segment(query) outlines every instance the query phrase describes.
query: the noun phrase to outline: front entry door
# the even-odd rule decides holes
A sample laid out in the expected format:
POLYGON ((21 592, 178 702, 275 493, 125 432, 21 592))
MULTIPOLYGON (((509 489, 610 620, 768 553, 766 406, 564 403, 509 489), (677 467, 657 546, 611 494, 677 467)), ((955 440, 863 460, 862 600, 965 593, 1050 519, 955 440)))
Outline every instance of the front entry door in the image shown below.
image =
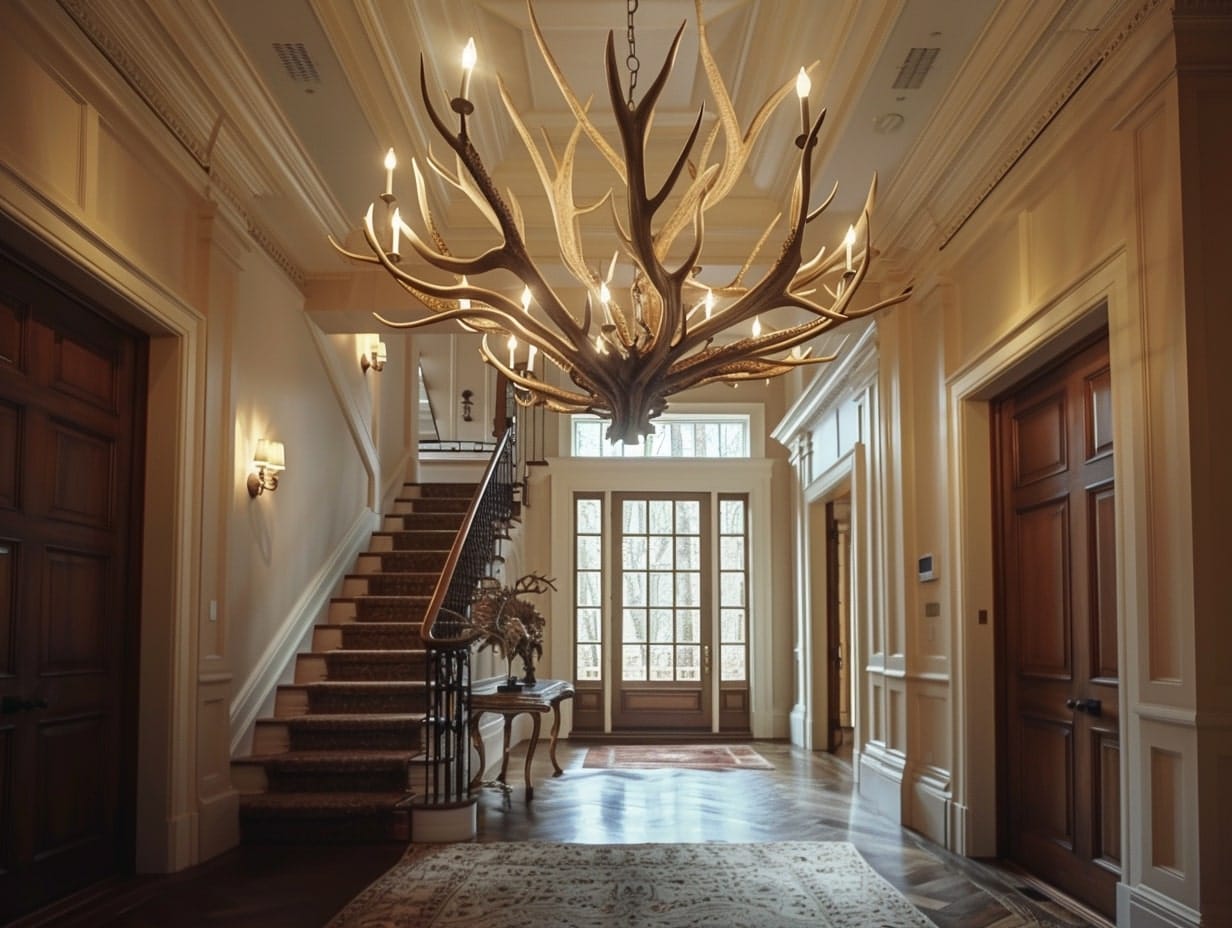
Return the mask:
POLYGON ((649 729, 712 730, 712 712, 710 691, 712 618, 710 583, 710 500, 708 494, 641 494, 613 494, 616 529, 614 590, 616 599, 612 677, 615 682, 612 712, 612 730, 649 729))
POLYGON ((142 345, 132 336, 0 255, 0 830, 0 923, 133 865, 135 735, 136 527, 142 345))
POLYGON ((1004 680, 1002 818, 1006 854, 1032 872, 1110 917, 1115 913, 1115 886, 1120 874, 1120 762, 1113 462, 1110 371, 1106 335, 1000 401, 997 408, 1000 592, 1003 617, 1000 671, 1004 680))

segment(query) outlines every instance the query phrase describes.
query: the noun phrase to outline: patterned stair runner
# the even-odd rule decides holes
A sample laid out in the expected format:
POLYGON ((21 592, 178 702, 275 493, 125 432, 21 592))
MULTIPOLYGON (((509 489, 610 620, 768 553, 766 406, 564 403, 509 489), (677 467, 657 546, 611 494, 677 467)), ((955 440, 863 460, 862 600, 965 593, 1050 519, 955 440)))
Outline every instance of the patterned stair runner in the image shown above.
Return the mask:
POLYGON ((421 621, 475 488, 464 484, 408 484, 383 524, 330 605, 327 616, 314 628, 312 651, 298 655, 293 683, 278 687, 274 716, 257 721, 251 756, 233 759, 232 780, 240 794, 240 820, 243 839, 250 842, 354 842, 411 839, 409 804, 423 780, 422 725, 426 708, 425 654, 419 634, 421 621))

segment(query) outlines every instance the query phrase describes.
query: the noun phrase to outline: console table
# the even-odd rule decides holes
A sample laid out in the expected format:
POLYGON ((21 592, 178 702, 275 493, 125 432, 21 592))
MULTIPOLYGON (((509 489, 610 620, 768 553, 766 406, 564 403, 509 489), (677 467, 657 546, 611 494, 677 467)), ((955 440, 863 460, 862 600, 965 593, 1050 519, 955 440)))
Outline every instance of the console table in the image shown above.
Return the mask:
POLYGON ((470 709, 470 738, 479 755, 478 769, 469 786, 472 791, 480 785, 486 764, 485 750, 479 730, 480 719, 485 712, 503 715, 503 756, 498 780, 505 784, 510 750, 510 735, 514 717, 524 713, 532 717, 532 731, 527 748, 524 775, 527 801, 533 799, 533 785, 531 777, 531 766, 541 731, 541 717, 549 711, 553 713, 553 722, 550 734, 550 757, 554 770, 553 776, 561 776, 563 772, 556 759, 556 747, 560 724, 560 704, 574 697, 574 687, 571 682, 562 680, 540 680, 532 686, 526 686, 519 692, 498 692, 496 688, 504 679, 494 679, 477 684, 472 690, 470 709))

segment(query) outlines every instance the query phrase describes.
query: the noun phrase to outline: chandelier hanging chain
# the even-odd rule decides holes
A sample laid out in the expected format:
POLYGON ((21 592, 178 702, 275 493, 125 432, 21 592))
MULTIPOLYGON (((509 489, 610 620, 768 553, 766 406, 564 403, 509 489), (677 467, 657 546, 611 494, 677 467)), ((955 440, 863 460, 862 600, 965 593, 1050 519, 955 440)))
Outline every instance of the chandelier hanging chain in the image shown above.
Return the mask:
MULTIPOLYGON (((619 145, 609 143, 569 84, 551 52, 529 0, 529 22, 540 51, 576 121, 562 152, 546 140, 546 152, 525 124, 498 74, 497 82, 504 107, 539 176, 553 220, 561 265, 586 293, 580 316, 567 307, 526 245, 527 223, 515 194, 502 195, 465 130, 473 106, 467 96, 475 56, 472 43, 464 54, 462 90, 449 104, 460 120, 456 131, 447 126, 432 101, 421 55, 420 88, 427 117, 457 158, 455 168, 428 151, 427 164, 439 178, 473 202, 501 242, 473 258, 454 256, 437 230, 420 166, 412 159, 415 192, 426 240, 394 210, 388 248, 377 231, 370 206, 362 230, 371 254, 357 254, 332 243, 345 257, 379 265, 429 311, 407 323, 375 318, 395 328, 413 329, 454 319, 481 337, 480 356, 514 385, 520 405, 543 405, 556 412, 592 412, 609 419, 608 440, 634 442, 655 430, 652 423, 675 393, 700 385, 769 379, 834 357, 813 357, 806 343, 838 325, 908 299, 912 288, 860 308, 851 305, 874 257, 868 223, 877 185, 875 174, 862 211, 838 249, 820 248, 807 260, 803 250, 805 228, 828 208, 835 193, 810 210, 812 161, 825 112, 809 118, 807 68, 793 82, 800 106, 799 154, 789 206, 773 219, 729 284, 706 284, 699 280, 706 212, 725 199, 744 175, 753 146, 778 105, 793 91, 789 81, 769 96, 746 127, 740 123, 708 42, 697 0, 699 53, 718 115, 695 156, 704 114, 699 114, 660 188, 650 192, 645 161, 656 104, 667 83, 686 24, 679 26, 665 61, 639 103, 623 99, 614 35, 608 33, 605 67, 610 101, 619 135, 619 145), (575 203, 573 183, 578 144, 585 135, 623 184, 623 203, 610 190, 592 204, 575 203), (606 205, 611 210, 618 249, 603 277, 584 256, 581 219, 606 205), (787 226, 782 245, 758 280, 746 286, 742 281, 782 218, 787 226), (456 283, 444 283, 400 268, 399 240, 406 242, 423 264, 451 276, 456 283), (491 271, 511 272, 524 286, 521 305, 503 291, 473 282, 491 271), (614 290, 613 276, 622 257, 633 270, 626 310, 614 290), (693 234, 682 262, 667 266, 675 241, 691 226, 693 234), (763 313, 790 310, 794 316, 782 329, 763 324, 763 313), (542 353, 573 385, 553 383, 536 355, 542 353)), ((392 204, 393 152, 386 159, 386 202, 392 204)), ((637 0, 628 0, 630 36, 637 0)))
POLYGON ((636 88, 640 63, 637 53, 634 16, 638 9, 639 4, 638 0, 628 0, 627 9, 627 42, 629 51, 626 60, 626 65, 629 73, 628 88, 628 105, 631 110, 635 107, 634 92, 636 88))

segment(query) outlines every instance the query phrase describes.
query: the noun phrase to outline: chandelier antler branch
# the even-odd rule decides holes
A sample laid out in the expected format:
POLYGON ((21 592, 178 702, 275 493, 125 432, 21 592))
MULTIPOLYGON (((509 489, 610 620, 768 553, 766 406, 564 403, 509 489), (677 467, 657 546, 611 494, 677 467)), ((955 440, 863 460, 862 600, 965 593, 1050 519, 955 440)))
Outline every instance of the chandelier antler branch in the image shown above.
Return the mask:
MULTIPOLYGON (((379 321, 408 330, 452 319, 481 334, 480 356, 514 384, 518 403, 563 412, 589 411, 610 419, 609 440, 635 442, 653 430, 652 422, 676 392, 709 383, 769 379, 802 367, 832 361, 836 355, 814 356, 806 343, 833 327, 907 300, 911 289, 856 309, 852 300, 867 275, 872 257, 870 219, 876 188, 875 175, 863 210, 838 249, 819 248, 805 261, 804 232, 832 203, 837 189, 811 209, 812 161, 825 112, 809 118, 810 65, 768 97, 743 130, 710 48, 699 1, 695 0, 700 56, 718 116, 693 162, 705 119, 704 104, 658 190, 649 193, 645 160, 655 110, 673 68, 686 25, 677 30, 661 68, 638 102, 622 88, 612 32, 605 48, 606 81, 620 144, 610 144, 590 117, 590 102, 578 99, 551 52, 529 0, 528 17, 539 50, 576 121, 559 153, 544 133, 543 148, 526 125, 502 80, 497 79, 502 103, 533 164, 551 211, 561 263, 586 294, 580 316, 573 313, 550 285, 526 245, 523 213, 514 195, 502 196, 469 136, 466 121, 475 108, 467 96, 474 61, 472 44, 464 55, 462 91, 449 103, 459 122, 453 131, 432 102, 422 58, 419 90, 430 121, 456 158, 452 170, 428 151, 426 164, 450 187, 468 197, 500 237, 498 244, 471 258, 452 253, 434 222, 419 165, 412 161, 419 212, 426 239, 393 209, 388 249, 377 232, 370 206, 362 230, 371 255, 356 254, 332 243, 347 258, 379 265, 427 308, 428 314, 408 322, 379 321), (794 86, 800 105, 799 153, 782 245, 768 269, 751 286, 744 283, 783 214, 772 221, 735 277, 726 285, 711 287, 698 280, 708 212, 735 190, 760 133, 794 86), (583 137, 593 144, 623 187, 623 198, 609 191, 591 203, 578 205, 573 184, 579 145, 583 137), (609 205, 616 251, 604 275, 584 254, 582 219, 609 205), (404 237, 418 261, 461 281, 440 284, 403 268, 398 244, 404 237), (523 284, 521 304, 503 291, 471 282, 494 271, 507 271, 523 284), (614 272, 622 256, 632 267, 632 280, 622 297, 612 292, 614 272), (540 353, 568 377, 572 387, 549 382, 536 359, 540 353), (777 331, 762 325, 762 316, 783 309, 796 320, 777 331), (677 240, 690 225, 693 237, 678 264, 667 266, 677 240), (730 336, 752 322, 752 335, 730 336), (724 157, 710 162, 721 140, 724 157)), ((393 152, 389 152, 384 200, 392 208, 393 152)))

